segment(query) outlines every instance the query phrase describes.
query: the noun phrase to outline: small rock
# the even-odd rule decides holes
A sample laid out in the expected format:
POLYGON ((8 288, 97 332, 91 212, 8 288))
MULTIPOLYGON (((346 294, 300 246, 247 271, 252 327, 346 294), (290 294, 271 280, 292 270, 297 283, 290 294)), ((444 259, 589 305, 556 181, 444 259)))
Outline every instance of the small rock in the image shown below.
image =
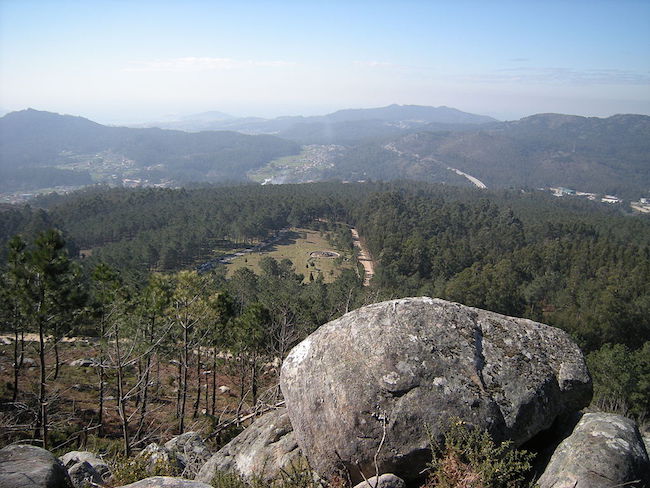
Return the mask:
POLYGON ((88 488, 104 482, 100 474, 86 461, 84 461, 73 465, 68 471, 68 473, 75 488, 88 488))
POLYGON ((72 485, 67 471, 61 462, 47 450, 32 445, 11 445, 0 449, 0 488, 68 488, 72 485))
POLYGON ((624 486, 637 487, 650 486, 650 461, 637 427, 634 421, 619 415, 603 413, 589 413, 584 415, 571 434, 559 445, 538 482, 539 488, 610 488, 614 486, 624 486))
POLYGON ((88 358, 83 358, 85 359, 80 359, 74 360, 69 363, 70 366, 77 367, 90 367, 95 366, 96 363, 95 360, 88 358))
POLYGON ((379 476, 379 478, 374 476, 356 485, 354 488, 405 488, 405 481, 391 473, 387 473, 379 476))
POLYGON ((285 408, 281 408, 267 413, 255 420, 252 424, 215 454, 209 460, 201 469, 196 477, 197 481, 210 483, 217 471, 233 472, 245 478, 250 478, 258 476, 268 480, 276 478, 280 475, 281 469, 290 468, 294 464, 298 464, 300 459, 300 452, 294 438, 290 422, 285 408))
POLYGON ((118 488, 212 488, 212 486, 204 483, 181 478, 173 477, 157 476, 144 479, 118 488))
POLYGON ((218 387, 218 390, 223 394, 228 393, 232 390, 228 386, 222 385, 218 387))
POLYGON ((173 438, 164 444, 164 448, 174 454, 183 467, 183 475, 187 477, 194 477, 205 463, 209 460, 212 454, 198 433, 194 432, 186 432, 173 438))
POLYGON ((61 456, 60 460, 68 470, 77 464, 85 462, 89 464, 99 473, 103 480, 106 480, 112 475, 108 464, 93 453, 88 451, 71 451, 61 456))

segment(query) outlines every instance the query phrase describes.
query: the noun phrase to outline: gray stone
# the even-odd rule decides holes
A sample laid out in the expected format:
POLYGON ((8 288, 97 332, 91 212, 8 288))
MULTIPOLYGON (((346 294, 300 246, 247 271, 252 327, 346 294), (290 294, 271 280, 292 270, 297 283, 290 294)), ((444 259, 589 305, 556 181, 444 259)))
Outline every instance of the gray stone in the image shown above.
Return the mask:
POLYGON ((363 481, 355 486, 354 488, 405 488, 405 481, 391 473, 387 473, 379 476, 380 477, 374 476, 363 481))
POLYGON ((496 441, 511 440, 520 445, 551 425, 558 415, 577 410, 589 404, 592 393, 591 379, 578 346, 561 330, 528 320, 510 317, 438 299, 422 297, 389 301, 364 307, 322 326, 292 350, 283 364, 280 383, 296 438, 301 449, 317 473, 331 479, 346 470, 354 482, 361 482, 360 469, 368 476, 375 473, 374 458, 385 431, 385 441, 377 457, 379 472, 392 472, 408 481, 418 477, 430 459, 429 440, 425 425, 439 442, 448 420, 455 417, 490 433, 496 441))
POLYGON ((107 480, 111 474, 108 464, 93 453, 88 451, 70 451, 59 458, 68 470, 78 463, 86 462, 89 464, 99 473, 103 480, 107 480))
POLYGON ((68 471, 72 483, 75 488, 89 488, 104 483, 101 475, 86 461, 74 464, 68 471))
POLYGON ((193 478, 201 468, 210 458, 212 454, 198 433, 194 432, 186 432, 172 439, 164 444, 164 448, 174 454, 183 467, 183 476, 193 478))
POLYGON ((47 450, 32 445, 11 445, 0 449, 0 488, 71 488, 72 484, 66 469, 56 457, 47 450))
POLYGON ((258 476, 268 480, 279 477, 282 469, 290 469, 300 461, 300 452, 294 437, 286 409, 282 408, 267 413, 255 420, 251 425, 215 454, 210 459, 202 468, 195 480, 210 483, 217 471, 232 472, 246 478, 258 476))
POLYGON ((639 487, 650 486, 650 462, 640 434, 634 421, 618 415, 603 413, 589 413, 584 415, 570 436, 559 445, 538 482, 540 488, 610 488, 614 486, 639 487))
POLYGON ((212 488, 211 485, 186 479, 174 477, 156 476, 138 481, 118 488, 212 488))

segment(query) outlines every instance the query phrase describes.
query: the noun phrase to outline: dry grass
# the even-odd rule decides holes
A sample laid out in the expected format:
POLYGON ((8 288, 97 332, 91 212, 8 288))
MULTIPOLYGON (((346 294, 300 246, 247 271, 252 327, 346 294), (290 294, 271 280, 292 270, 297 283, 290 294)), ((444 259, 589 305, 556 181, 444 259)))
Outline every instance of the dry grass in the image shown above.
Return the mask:
POLYGON ((246 267, 258 274, 262 273, 259 262, 265 257, 271 257, 277 260, 288 259, 292 261, 296 273, 303 274, 305 283, 310 282, 310 274, 315 279, 321 274, 326 283, 333 282, 343 269, 353 269, 352 258, 350 254, 338 249, 334 249, 327 240, 327 236, 317 231, 306 229, 292 229, 285 239, 261 252, 248 254, 238 257, 231 263, 227 265, 227 276, 230 277, 238 269, 246 267), (333 251, 340 254, 342 258, 322 257, 311 257, 310 253, 319 251, 333 251))

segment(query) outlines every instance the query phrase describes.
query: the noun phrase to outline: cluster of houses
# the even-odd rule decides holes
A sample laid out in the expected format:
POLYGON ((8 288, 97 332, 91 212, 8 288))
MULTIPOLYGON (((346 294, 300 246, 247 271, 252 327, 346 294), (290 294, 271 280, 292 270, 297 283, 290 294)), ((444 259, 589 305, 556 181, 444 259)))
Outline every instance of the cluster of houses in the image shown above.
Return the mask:
MULTIPOLYGON (((595 193, 583 192, 577 191, 573 189, 562 187, 552 187, 547 190, 552 192, 554 196, 561 197, 569 196, 574 197, 582 197, 594 201, 598 201, 609 204, 622 204, 624 200, 614 195, 603 195, 595 193)), ((650 213, 650 198, 646 197, 638 199, 640 201, 630 202, 630 207, 634 210, 643 213, 650 213)))

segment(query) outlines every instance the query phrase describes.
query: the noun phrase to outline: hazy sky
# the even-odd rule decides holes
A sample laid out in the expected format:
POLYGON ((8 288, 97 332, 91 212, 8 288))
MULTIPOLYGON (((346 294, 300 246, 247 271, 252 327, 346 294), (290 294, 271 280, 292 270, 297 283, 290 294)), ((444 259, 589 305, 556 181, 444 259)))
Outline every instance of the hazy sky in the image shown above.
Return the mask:
POLYGON ((156 0, 66 1, 0 0, 0 107, 9 111, 28 107, 86 116, 100 122, 130 122, 160 119, 168 115, 217 110, 239 115, 321 114, 343 108, 383 106, 393 103, 449 106, 508 120, 543 111, 603 116, 619 113, 650 113, 650 1, 599 0, 437 1, 245 1, 156 0))

